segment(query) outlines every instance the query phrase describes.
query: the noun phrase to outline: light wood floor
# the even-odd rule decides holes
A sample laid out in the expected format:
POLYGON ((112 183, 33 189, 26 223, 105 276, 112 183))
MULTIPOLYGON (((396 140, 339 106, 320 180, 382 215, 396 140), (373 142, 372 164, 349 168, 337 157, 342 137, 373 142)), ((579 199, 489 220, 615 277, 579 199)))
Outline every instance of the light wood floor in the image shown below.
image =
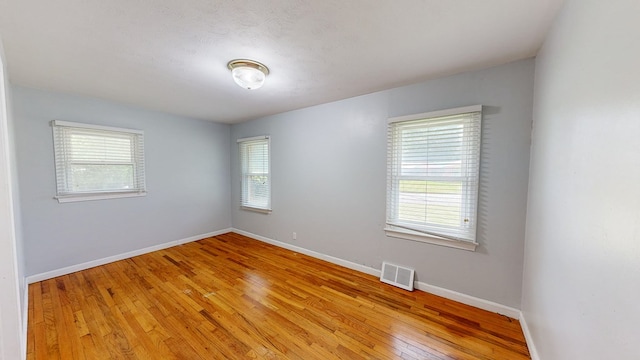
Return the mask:
POLYGON ((32 284, 29 291, 28 359, 305 359, 529 359, 527 347, 518 321, 418 291, 408 292, 379 282, 376 278, 235 234, 229 233, 32 284))

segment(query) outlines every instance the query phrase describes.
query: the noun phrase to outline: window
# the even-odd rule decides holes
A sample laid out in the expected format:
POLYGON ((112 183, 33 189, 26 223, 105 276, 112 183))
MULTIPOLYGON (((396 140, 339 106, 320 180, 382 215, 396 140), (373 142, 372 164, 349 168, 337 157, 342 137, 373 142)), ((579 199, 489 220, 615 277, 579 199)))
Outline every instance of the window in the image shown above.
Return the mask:
POLYGON ((54 120, 52 123, 53 131, 57 191, 56 198, 60 202, 82 201, 124 197, 145 196, 144 150, 143 131, 100 126, 54 120))
POLYGON ((479 172, 481 129, 481 105, 389 119, 388 130, 387 179, 387 218, 385 231, 389 236, 421 241, 470 250, 475 250, 479 172))
POLYGON ((238 140, 241 163, 242 181, 241 188, 241 208, 267 213, 271 211, 271 193, 270 189, 271 185, 270 174, 270 136, 260 136, 258 137, 246 138, 238 140))

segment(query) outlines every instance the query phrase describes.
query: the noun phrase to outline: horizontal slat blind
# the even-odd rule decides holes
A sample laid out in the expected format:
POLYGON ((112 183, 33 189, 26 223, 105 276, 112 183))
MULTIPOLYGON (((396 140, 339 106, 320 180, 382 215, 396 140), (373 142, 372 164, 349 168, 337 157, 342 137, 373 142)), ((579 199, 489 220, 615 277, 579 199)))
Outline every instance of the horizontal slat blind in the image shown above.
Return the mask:
POLYGON ((387 224, 397 228, 458 240, 474 242, 476 233, 481 129, 481 114, 479 106, 477 111, 434 117, 389 122, 388 134, 387 224))
POLYGON ((240 153, 242 177, 241 206, 246 208, 270 211, 271 205, 270 154, 270 138, 267 136, 244 139, 238 140, 240 153))
POLYGON ((105 127, 97 126, 93 129, 90 125, 65 122, 53 121, 53 126, 57 190, 57 196, 65 196, 96 193, 145 192, 144 145, 143 133, 136 130, 129 133, 126 129, 110 130, 105 127))

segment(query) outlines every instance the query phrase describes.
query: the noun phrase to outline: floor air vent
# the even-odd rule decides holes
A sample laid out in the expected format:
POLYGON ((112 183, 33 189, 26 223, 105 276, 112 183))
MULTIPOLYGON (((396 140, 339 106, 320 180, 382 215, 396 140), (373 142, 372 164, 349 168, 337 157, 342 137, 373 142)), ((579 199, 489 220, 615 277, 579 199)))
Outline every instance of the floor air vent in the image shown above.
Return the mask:
POLYGON ((411 291, 413 291, 414 286, 414 278, 415 270, 384 262, 383 261, 380 280, 385 283, 392 285, 411 291))

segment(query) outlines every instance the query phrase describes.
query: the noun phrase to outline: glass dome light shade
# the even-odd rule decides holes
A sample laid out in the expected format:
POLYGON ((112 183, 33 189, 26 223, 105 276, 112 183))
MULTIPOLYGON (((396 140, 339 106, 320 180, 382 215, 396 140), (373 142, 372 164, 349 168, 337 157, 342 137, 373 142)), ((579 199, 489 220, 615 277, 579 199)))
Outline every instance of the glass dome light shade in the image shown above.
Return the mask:
POLYGON ((234 60, 229 62, 228 66, 231 70, 234 81, 240 86, 246 89, 257 89, 263 86, 266 76, 269 72, 266 66, 254 61, 248 60, 234 60))
POLYGON ((264 73, 257 69, 250 67, 237 67, 232 70, 232 75, 235 82, 240 86, 247 89, 257 89, 263 86, 266 77, 264 73))

